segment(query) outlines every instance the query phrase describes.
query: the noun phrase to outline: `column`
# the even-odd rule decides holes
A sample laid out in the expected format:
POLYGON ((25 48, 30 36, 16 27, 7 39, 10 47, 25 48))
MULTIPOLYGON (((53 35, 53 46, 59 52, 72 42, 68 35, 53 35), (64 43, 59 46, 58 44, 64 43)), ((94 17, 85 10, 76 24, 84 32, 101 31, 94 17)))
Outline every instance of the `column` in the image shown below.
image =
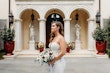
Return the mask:
POLYGON ((45 24, 46 26, 45 21, 47 20, 43 19, 39 19, 39 41, 43 42, 45 45, 46 41, 46 36, 45 38, 46 34, 46 29, 44 28, 46 28, 45 24))
POLYGON ((21 21, 23 20, 19 19, 16 19, 15 22, 15 51, 21 51, 22 49, 22 30, 21 21))
POLYGON ((66 42, 70 42, 70 20, 72 19, 64 19, 64 35, 66 42))
POLYGON ((93 32, 95 28, 95 24, 93 19, 88 19, 88 50, 95 50, 95 42, 92 36, 93 32))

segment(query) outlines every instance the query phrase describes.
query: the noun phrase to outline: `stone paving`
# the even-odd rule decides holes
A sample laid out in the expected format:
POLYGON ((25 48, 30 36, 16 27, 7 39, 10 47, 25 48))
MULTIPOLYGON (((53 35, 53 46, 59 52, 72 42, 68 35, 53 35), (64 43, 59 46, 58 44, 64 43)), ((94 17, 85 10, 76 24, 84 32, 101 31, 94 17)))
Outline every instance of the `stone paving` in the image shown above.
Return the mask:
MULTIPOLYGON (((82 57, 84 58, 78 57, 65 57, 66 61, 66 68, 64 73, 110 73, 110 59, 106 58, 96 58, 92 57, 94 58, 88 57, 82 57)), ((42 66, 37 65, 34 61, 36 59, 33 57, 29 58, 23 57, 19 58, 5 58, 4 60, 0 60, 0 73, 42 73, 40 72, 44 69, 40 67, 42 66)), ((46 73, 48 72, 43 72, 46 73)))

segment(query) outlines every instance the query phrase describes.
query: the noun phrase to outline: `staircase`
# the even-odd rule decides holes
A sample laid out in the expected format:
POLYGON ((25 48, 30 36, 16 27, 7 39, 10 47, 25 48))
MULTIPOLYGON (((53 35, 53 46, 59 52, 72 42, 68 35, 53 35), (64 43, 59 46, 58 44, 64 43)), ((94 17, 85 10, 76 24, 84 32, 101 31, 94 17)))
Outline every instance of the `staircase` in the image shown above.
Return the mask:
MULTIPOLYGON (((95 56, 95 52, 86 50, 73 50, 69 53, 67 53, 66 52, 65 57, 94 57, 95 56)), ((15 57, 37 57, 37 56, 39 53, 39 51, 37 50, 32 51, 28 50, 26 50, 19 52, 15 52, 15 57)))
MULTIPOLYGON (((66 53, 64 57, 94 57, 103 58, 107 58, 109 57, 105 54, 106 55, 97 55, 95 51, 83 50, 73 50, 69 53, 66 53)), ((36 56, 40 53, 39 52, 38 50, 32 50, 34 51, 30 50, 24 50, 20 52, 14 52, 14 55, 10 56, 3 56, 6 57, 15 57, 13 58, 22 57, 38 57, 36 56)))

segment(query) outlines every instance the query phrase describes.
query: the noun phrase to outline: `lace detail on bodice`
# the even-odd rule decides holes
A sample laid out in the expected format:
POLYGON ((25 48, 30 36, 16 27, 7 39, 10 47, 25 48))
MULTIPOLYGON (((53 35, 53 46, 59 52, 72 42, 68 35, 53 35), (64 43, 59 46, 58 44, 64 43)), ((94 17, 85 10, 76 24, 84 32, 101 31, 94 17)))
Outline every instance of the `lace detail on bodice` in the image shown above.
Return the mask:
POLYGON ((49 47, 54 53, 56 56, 60 51, 60 46, 57 42, 53 42, 49 44, 49 47))

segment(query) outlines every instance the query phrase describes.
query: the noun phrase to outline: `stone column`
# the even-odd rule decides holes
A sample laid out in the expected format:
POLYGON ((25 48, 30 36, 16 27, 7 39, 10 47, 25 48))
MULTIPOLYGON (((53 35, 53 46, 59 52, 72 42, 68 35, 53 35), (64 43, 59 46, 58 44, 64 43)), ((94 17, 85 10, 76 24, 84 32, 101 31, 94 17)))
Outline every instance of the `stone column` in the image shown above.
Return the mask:
POLYGON ((96 50, 93 48, 95 48, 94 44, 95 46, 95 42, 92 36, 93 32, 95 28, 95 24, 93 19, 88 19, 88 50, 96 50))
POLYGON ((66 42, 70 42, 70 20, 72 19, 64 19, 64 35, 66 42))
POLYGON ((45 21, 47 20, 43 19, 39 19, 39 41, 43 42, 45 45, 46 41, 46 36, 45 38, 46 34, 46 29, 44 28, 46 28, 45 24, 46 26, 45 21))
POLYGON ((23 20, 19 19, 16 19, 15 22, 15 51, 21 51, 22 49, 22 30, 21 21, 23 20))

